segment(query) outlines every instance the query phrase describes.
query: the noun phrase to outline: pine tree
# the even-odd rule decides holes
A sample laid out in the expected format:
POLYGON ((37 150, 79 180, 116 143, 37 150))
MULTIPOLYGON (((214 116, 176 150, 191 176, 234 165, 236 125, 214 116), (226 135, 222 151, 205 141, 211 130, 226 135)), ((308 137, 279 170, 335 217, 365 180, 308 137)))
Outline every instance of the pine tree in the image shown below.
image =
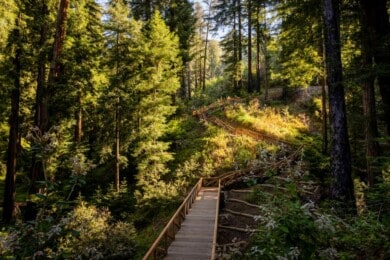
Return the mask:
POLYGON ((226 65, 225 71, 232 84, 234 90, 237 92, 242 89, 243 71, 242 39, 242 5, 241 0, 218 0, 216 6, 217 11, 214 17, 216 23, 216 27, 226 26, 228 32, 222 40, 221 45, 224 49, 224 53, 223 60, 226 65))
POLYGON ((56 91, 57 95, 52 98, 54 103, 56 103, 56 114, 61 113, 62 119, 67 118, 69 119, 73 117, 75 122, 74 131, 74 141, 76 146, 80 146, 87 137, 83 139, 84 128, 89 126, 82 123, 89 120, 88 115, 92 113, 93 106, 96 102, 99 85, 98 79, 102 73, 101 65, 103 56, 101 54, 104 47, 103 34, 103 27, 101 23, 102 9, 94 0, 82 0, 71 3, 67 28, 68 33, 66 38, 62 61, 64 69, 64 74, 62 77, 60 87, 67 86, 67 91, 56 91))
POLYGON ((134 103, 137 97, 134 96, 134 90, 133 77, 137 77, 138 69, 139 71, 138 63, 141 58, 138 53, 138 47, 141 43, 141 23, 135 21, 132 17, 128 6, 121 0, 114 0, 109 2, 109 8, 108 12, 109 18, 106 23, 107 35, 107 65, 109 69, 109 85, 105 92, 106 95, 102 96, 102 101, 111 116, 107 118, 103 115, 106 126, 103 130, 107 133, 104 142, 110 143, 114 142, 115 164, 115 186, 117 191, 119 191, 120 181, 120 168, 123 161, 122 152, 127 150, 130 140, 131 123, 133 120, 134 103), (114 135, 111 134, 114 129, 114 135))
POLYGON ((174 113, 175 107, 171 105, 172 101, 171 96, 176 92, 180 85, 177 72, 181 70, 181 64, 179 56, 178 37, 171 33, 158 12, 155 12, 151 20, 146 25, 144 29, 144 37, 143 44, 138 51, 139 56, 138 61, 139 71, 134 75, 135 79, 135 83, 134 87, 137 96, 136 111, 138 125, 137 134, 137 141, 134 152, 138 166, 137 185, 142 195, 138 200, 154 198, 158 197, 161 190, 162 178, 168 171, 166 163, 172 159, 172 154, 168 151, 169 143, 161 140, 166 131, 166 122, 169 116, 174 113))
POLYGON ((161 12, 166 14, 164 19, 171 32, 174 32, 178 36, 179 40, 179 44, 181 61, 183 65, 182 69, 179 73, 181 80, 180 95, 182 99, 190 98, 190 93, 186 94, 188 87, 186 81, 187 68, 189 67, 188 64, 191 60, 191 57, 189 52, 190 48, 191 42, 195 34, 195 27, 196 19, 194 16, 194 12, 193 5, 190 1, 186 0, 173 0, 175 1, 170 1, 165 10, 161 10, 161 12))

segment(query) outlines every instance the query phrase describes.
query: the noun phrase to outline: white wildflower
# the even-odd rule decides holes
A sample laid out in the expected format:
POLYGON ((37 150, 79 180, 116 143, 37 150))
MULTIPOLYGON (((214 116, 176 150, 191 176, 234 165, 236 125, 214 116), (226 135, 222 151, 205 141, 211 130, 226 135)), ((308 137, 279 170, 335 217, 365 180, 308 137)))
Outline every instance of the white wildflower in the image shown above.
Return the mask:
POLYGON ((315 222, 320 230, 324 230, 333 233, 335 232, 335 227, 334 227, 332 222, 329 216, 327 215, 320 215, 319 217, 315 222))
POLYGON ((301 208, 306 216, 312 216, 312 213, 311 212, 315 209, 315 205, 313 201, 309 201, 309 202, 304 204, 304 205, 301 206, 301 208))
POLYGON ((298 247, 290 247, 290 251, 289 251, 288 255, 291 256, 291 259, 298 259, 298 258, 300 255, 300 251, 298 247))
POLYGON ((263 220, 264 218, 260 215, 256 215, 254 216, 253 217, 254 221, 258 222, 256 221, 260 220, 263 220))
POLYGON ((34 253, 34 260, 35 258, 35 257, 44 256, 44 252, 42 251, 38 251, 34 253))
POLYGON ((263 255, 265 251, 265 249, 259 249, 258 246, 253 246, 252 248, 251 246, 250 253, 253 255, 263 255))
POLYGON ((270 221, 265 225, 266 228, 271 230, 272 229, 273 229, 277 226, 275 221, 272 219, 268 220, 270 221))
POLYGON ((336 249, 332 247, 331 247, 320 251, 319 254, 320 257, 322 258, 331 260, 339 258, 338 257, 338 253, 336 249))

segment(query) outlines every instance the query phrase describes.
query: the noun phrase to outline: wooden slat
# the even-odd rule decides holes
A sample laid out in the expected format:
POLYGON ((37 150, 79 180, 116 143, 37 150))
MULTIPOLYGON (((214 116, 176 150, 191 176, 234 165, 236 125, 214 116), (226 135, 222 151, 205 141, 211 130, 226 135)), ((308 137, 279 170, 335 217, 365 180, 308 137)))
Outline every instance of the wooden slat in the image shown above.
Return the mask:
POLYGON ((172 243, 168 249, 168 253, 165 259, 169 260, 176 259, 196 259, 200 260, 204 259, 207 260, 211 259, 213 254, 215 222, 219 192, 219 188, 202 188, 195 199, 195 202, 190 209, 185 221, 182 223, 181 228, 176 235, 176 239, 172 243))

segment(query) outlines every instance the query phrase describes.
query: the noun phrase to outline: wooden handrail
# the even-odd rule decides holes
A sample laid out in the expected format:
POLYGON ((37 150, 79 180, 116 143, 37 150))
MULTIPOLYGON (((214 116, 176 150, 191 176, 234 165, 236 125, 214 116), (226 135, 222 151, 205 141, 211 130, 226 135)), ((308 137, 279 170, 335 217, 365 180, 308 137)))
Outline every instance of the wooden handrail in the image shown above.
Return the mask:
POLYGON ((217 259, 216 258, 216 253, 217 241, 218 227, 219 209, 220 199, 221 185, 221 181, 219 178, 218 183, 218 196, 216 206, 215 220, 214 225, 212 251, 211 260, 217 259))
POLYGON ((178 226, 180 227, 185 218, 188 213, 188 211, 192 206, 199 192, 202 187, 207 187, 214 186, 214 184, 218 183, 218 194, 214 227, 213 235, 213 239, 212 252, 211 259, 215 259, 216 253, 218 220, 221 188, 224 186, 224 181, 229 180, 234 177, 238 175, 247 173, 247 171, 238 170, 226 173, 218 177, 200 178, 172 217, 162 231, 145 255, 142 259, 144 260, 151 259, 162 259, 166 256, 169 246, 175 238, 175 236, 179 229, 178 226), (174 231, 171 234, 170 231, 174 231))
POLYGON ((153 244, 143 258, 143 260, 152 259, 162 259, 167 253, 168 248, 171 243, 174 239, 178 229, 175 228, 175 225, 181 225, 185 218, 188 213, 188 209, 191 208, 202 186, 203 178, 200 178, 196 185, 192 188, 190 192, 175 213, 164 228, 153 244), (172 229, 173 234, 168 232, 172 229))

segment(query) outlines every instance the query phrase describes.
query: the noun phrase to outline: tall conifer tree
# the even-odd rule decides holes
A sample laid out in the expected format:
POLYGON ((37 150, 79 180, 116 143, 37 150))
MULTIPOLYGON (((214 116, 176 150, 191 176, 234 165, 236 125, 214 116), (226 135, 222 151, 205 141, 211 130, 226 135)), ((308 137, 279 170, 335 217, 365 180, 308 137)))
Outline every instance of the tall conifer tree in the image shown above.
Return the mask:
POLYGON ((354 191, 351 173, 351 159, 348 134, 347 122, 344 91, 342 76, 341 51, 340 41, 339 12, 339 0, 323 0, 323 10, 325 38, 325 56, 327 72, 327 83, 329 90, 330 125, 331 129, 331 173, 334 178, 331 192, 331 196, 335 199, 342 201, 345 205, 353 207, 354 203, 354 191))
POLYGON ((159 12, 155 12, 151 20, 144 29, 144 39, 142 47, 138 50, 140 55, 138 65, 140 69, 135 76, 135 89, 138 100, 136 104, 136 111, 138 126, 136 147, 134 151, 138 167, 137 185, 141 192, 143 199, 149 199, 159 196, 163 184, 162 178, 168 171, 166 163, 172 159, 172 154, 168 151, 169 143, 160 140, 167 131, 166 124, 168 117, 174 113, 175 108, 172 104, 171 96, 176 92, 180 85, 178 73, 181 69, 181 62, 179 56, 179 52, 178 37, 171 33, 165 24, 159 12))
POLYGON ((105 141, 110 143, 114 142, 115 172, 115 186, 117 191, 119 191, 120 179, 120 170, 122 159, 121 153, 127 150, 129 143, 132 117, 135 117, 132 113, 136 97, 134 96, 134 86, 132 77, 136 77, 139 69, 137 65, 138 59, 138 47, 141 43, 141 31, 140 23, 135 21, 132 17, 128 6, 121 0, 112 0, 109 4, 109 19, 106 23, 107 31, 107 62, 109 69, 109 85, 107 89, 106 95, 102 97, 102 101, 111 116, 107 118, 103 118, 106 122, 106 128, 103 130, 107 133, 105 141))

